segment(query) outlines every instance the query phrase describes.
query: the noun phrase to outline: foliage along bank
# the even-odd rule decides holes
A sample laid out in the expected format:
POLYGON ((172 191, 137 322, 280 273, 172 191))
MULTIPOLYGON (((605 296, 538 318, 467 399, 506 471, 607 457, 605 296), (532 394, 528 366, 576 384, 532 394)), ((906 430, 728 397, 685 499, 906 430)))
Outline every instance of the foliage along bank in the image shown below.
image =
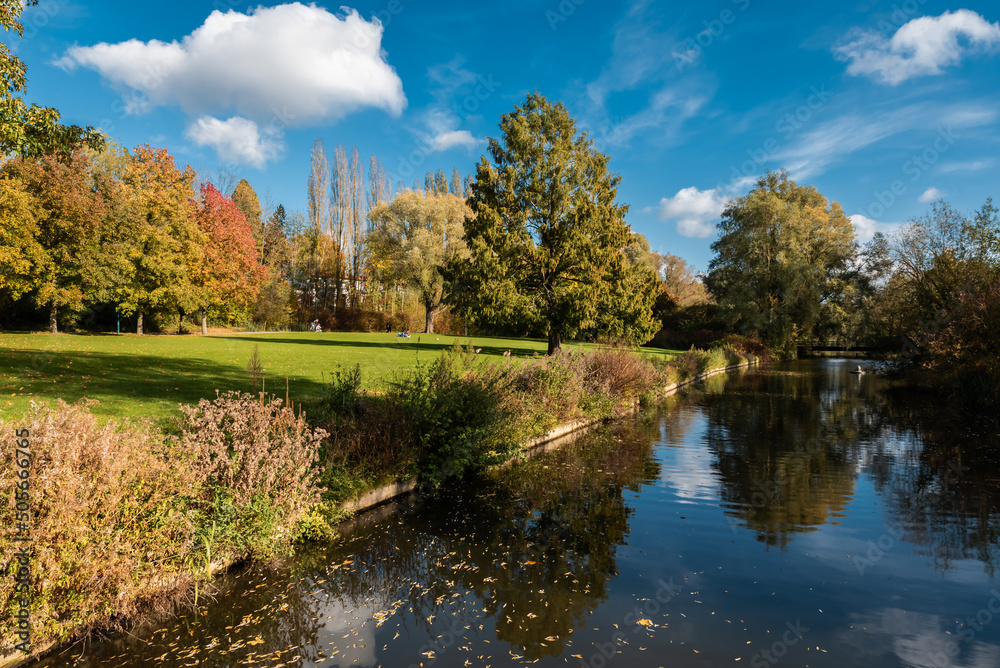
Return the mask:
MULTIPOLYGON (((335 377, 323 402, 310 407, 310 421, 275 397, 231 392, 181 408, 181 417, 170 433, 157 432, 142 422, 99 423, 83 403, 38 406, 18 424, 0 424, 4 448, 0 484, 13 491, 15 475, 14 426, 30 433, 30 517, 26 528, 33 540, 30 595, 33 648, 82 636, 92 630, 126 625, 152 608, 181 600, 196 604, 199 590, 216 566, 246 559, 264 560, 292 552, 295 542, 335 540, 335 525, 344 518, 339 502, 387 480, 415 475, 434 487, 510 458, 524 442, 567 420, 609 418, 640 401, 652 401, 660 388, 710 370, 747 361, 735 347, 688 352, 668 362, 652 361, 627 349, 610 347, 588 353, 566 352, 555 356, 481 364, 471 350, 457 350, 398 379, 385 395, 361 391, 359 367, 335 377)), ((17 561, 6 562, 0 584, 0 655, 10 652, 19 641, 16 636, 17 561)), ((0 550, 13 555, 19 528, 11 521, 0 530, 0 550)), ((15 516, 14 491, 7 493, 4 513, 15 516)))

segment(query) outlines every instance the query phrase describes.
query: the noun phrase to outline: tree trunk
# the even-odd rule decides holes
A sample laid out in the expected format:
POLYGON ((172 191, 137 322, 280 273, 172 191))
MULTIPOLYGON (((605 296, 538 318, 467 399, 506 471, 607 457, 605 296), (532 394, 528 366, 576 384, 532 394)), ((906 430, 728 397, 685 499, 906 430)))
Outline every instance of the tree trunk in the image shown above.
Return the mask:
POLYGON ((556 352, 560 350, 561 344, 561 337, 557 333, 550 331, 548 335, 548 350, 547 354, 552 355, 556 352))
POLYGON ((202 309, 201 314, 201 327, 202 335, 206 337, 208 333, 207 330, 207 309, 202 309))
POLYGON ((143 335, 143 314, 141 310, 137 312, 137 329, 136 331, 137 335, 143 335))
POLYGON ((54 302, 50 305, 49 324, 49 331, 54 334, 58 333, 57 318, 57 307, 54 302))
POLYGON ((426 316, 425 333, 429 334, 434 333, 433 330, 435 311, 428 302, 426 305, 426 316))
POLYGON ((179 308, 179 324, 178 335, 183 334, 183 324, 184 310, 183 308, 179 308))

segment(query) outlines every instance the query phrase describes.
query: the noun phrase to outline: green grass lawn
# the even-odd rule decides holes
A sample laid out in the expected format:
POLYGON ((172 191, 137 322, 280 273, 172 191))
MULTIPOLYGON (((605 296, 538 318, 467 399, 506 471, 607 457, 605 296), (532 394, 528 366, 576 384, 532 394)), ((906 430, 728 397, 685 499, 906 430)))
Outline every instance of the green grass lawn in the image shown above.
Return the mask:
MULTIPOLYGON (((9 420, 24 414, 32 401, 63 399, 70 403, 85 397, 99 401, 91 409, 100 416, 168 418, 178 415, 177 405, 214 397, 216 391, 251 390, 246 366, 256 344, 266 373, 266 389, 283 397, 287 380, 290 399, 297 403, 318 397, 331 372, 361 363, 364 385, 375 388, 392 379, 395 373, 433 360, 457 341, 482 349, 480 354, 499 357, 508 349, 516 358, 545 353, 546 343, 542 340, 414 334, 409 340, 392 334, 333 333, 240 333, 210 336, 180 336, 0 334, 0 418, 9 420)), ((649 355, 670 355, 671 351, 648 349, 649 355)))

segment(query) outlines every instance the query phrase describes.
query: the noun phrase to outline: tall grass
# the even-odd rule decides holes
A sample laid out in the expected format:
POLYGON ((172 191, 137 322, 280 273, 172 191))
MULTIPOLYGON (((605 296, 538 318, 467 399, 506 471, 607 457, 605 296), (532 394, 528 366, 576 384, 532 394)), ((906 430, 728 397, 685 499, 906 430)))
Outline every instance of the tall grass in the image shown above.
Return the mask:
MULTIPOLYGON (((309 507, 320 499, 313 466, 324 433, 311 428, 277 399, 230 393, 185 409, 178 437, 169 438, 145 424, 113 421, 101 425, 84 403, 35 406, 15 427, 28 430, 31 454, 29 471, 31 558, 31 618, 34 646, 122 623, 153 603, 174 597, 210 572, 211 564, 248 557, 263 559, 289 550, 309 507)), ((17 560, 5 564, 0 584, 0 652, 8 652, 17 644, 14 612, 24 594, 16 591, 17 560)), ((5 517, 15 518, 13 425, 0 422, 0 479, 5 517)), ((20 531, 14 522, 0 522, 0 551, 12 556, 20 531)))

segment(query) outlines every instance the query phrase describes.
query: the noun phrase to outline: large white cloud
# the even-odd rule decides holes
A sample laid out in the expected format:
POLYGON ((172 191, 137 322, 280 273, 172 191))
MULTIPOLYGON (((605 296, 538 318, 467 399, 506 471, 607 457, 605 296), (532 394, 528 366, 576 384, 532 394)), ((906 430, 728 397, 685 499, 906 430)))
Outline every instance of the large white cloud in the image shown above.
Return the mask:
POLYGON ((214 149, 221 160, 231 163, 246 164, 261 168, 270 160, 280 155, 282 148, 281 142, 270 138, 262 138, 256 123, 242 117, 234 117, 224 121, 208 116, 197 119, 186 130, 186 136, 200 146, 208 146, 214 149))
POLYGON ((676 219, 678 231, 682 236, 704 238, 712 236, 716 230, 715 221, 720 218, 730 197, 718 188, 701 190, 693 186, 681 190, 671 197, 661 199, 658 210, 658 219, 665 222, 676 219))
POLYGON ((858 32, 848 42, 835 48, 835 54, 841 59, 849 62, 847 72, 854 75, 869 76, 887 84, 896 85, 908 79, 924 75, 941 74, 944 67, 957 64, 965 53, 978 48, 988 48, 1000 44, 1000 23, 990 23, 977 13, 965 8, 952 12, 947 11, 938 17, 920 17, 903 24, 890 39, 877 32, 858 32))
MULTIPOLYGON (((213 11, 201 26, 178 42, 128 40, 122 43, 71 47, 55 64, 68 69, 82 67, 94 70, 126 95, 126 110, 134 114, 159 106, 175 106, 195 117, 217 115, 238 116, 268 128, 271 136, 286 126, 298 126, 333 121, 361 108, 374 107, 398 116, 407 104, 400 78, 387 61, 381 46, 383 27, 377 19, 365 21, 354 9, 339 17, 320 7, 296 2, 267 8, 260 7, 248 13, 213 11)), ((231 120, 195 127, 201 135, 210 128, 246 133, 247 126, 231 120)), ((225 134, 213 140, 219 145, 225 144, 225 134)))

